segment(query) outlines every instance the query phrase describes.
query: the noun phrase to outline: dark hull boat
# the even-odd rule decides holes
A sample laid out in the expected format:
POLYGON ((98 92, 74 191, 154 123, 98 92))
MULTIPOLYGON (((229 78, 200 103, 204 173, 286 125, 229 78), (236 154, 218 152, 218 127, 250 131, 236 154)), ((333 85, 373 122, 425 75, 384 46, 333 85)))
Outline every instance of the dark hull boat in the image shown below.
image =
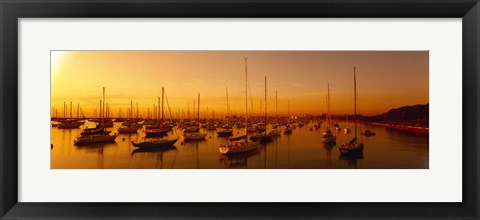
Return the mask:
MULTIPOLYGON (((99 126, 98 126, 94 128, 85 128, 81 133, 82 136, 88 135, 99 134, 103 133, 104 131, 103 127, 99 126)), ((107 134, 110 133, 109 131, 107 134)))
POLYGON ((84 124, 83 122, 75 121, 69 121, 61 123, 58 126, 59 129, 76 129, 80 128, 80 126, 84 124))
POLYGON ((362 143, 358 143, 355 137, 348 143, 346 143, 339 146, 339 150, 341 154, 363 154, 364 144, 362 143))
POLYGON ((81 136, 74 140, 74 144, 76 145, 89 144, 96 143, 111 142, 115 142, 116 137, 118 136, 114 135, 102 134, 104 133, 100 134, 98 134, 83 136, 81 136))
POLYGON ((184 132, 188 133, 191 132, 189 133, 199 132, 199 127, 188 127, 190 128, 186 128, 184 131, 184 132))
POLYGON ((139 148, 151 148, 166 147, 170 147, 174 145, 178 140, 178 138, 170 140, 154 140, 139 142, 136 143, 132 141, 132 145, 139 148))
POLYGON ((266 143, 272 141, 273 137, 270 135, 264 134, 260 134, 255 136, 250 137, 250 141, 251 140, 255 142, 257 141, 261 143, 266 143))
POLYGON ((214 126, 207 126, 206 129, 209 130, 216 130, 216 127, 214 126))
POLYGON ((230 141, 237 141, 241 140, 246 139, 247 136, 245 135, 243 135, 241 136, 229 138, 230 141))
POLYGON ((228 137, 233 135, 233 130, 229 129, 227 130, 221 130, 217 131, 218 138, 219 137, 228 137))
POLYGON ((336 143, 336 138, 332 133, 330 129, 327 129, 322 135, 322 143, 329 144, 336 143))
POLYGON ((145 134, 147 138, 152 137, 160 137, 167 136, 168 131, 166 130, 147 130, 145 133, 145 134))
POLYGON ((288 127, 286 127, 283 133, 283 134, 288 135, 292 134, 293 131, 292 128, 288 127))
POLYGON ((369 130, 365 130, 365 131, 361 133, 362 135, 367 136, 367 137, 376 135, 376 133, 373 133, 375 132, 369 130))
MULTIPOLYGON (((353 155, 357 154, 359 155, 363 155, 364 143, 358 142, 357 141, 357 120, 355 117, 355 126, 354 131, 355 129, 355 135, 353 139, 347 143, 343 144, 339 146, 339 150, 342 155, 353 155)), ((354 68, 354 114, 356 117, 357 113, 357 109, 356 111, 357 106, 356 99, 356 79, 355 66, 354 68)))
POLYGON ((262 133, 266 131, 266 128, 264 127, 258 127, 257 130, 259 133, 262 133))
POLYGON ((271 131, 267 134, 273 137, 277 137, 281 135, 281 132, 276 130, 273 130, 271 131))

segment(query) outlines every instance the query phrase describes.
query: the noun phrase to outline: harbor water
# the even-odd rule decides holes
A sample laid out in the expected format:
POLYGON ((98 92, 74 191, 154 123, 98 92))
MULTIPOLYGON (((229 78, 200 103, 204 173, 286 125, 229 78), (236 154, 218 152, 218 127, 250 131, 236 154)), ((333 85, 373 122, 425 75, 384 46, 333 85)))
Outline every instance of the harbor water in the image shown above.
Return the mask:
MULTIPOLYGON (((297 126, 290 135, 283 134, 262 145, 260 149, 245 153, 224 155, 219 153, 219 146, 223 143, 228 143, 228 137, 217 137, 216 131, 200 129, 200 133, 207 133, 205 140, 189 141, 183 141, 183 130, 175 128, 166 138, 181 137, 174 147, 142 150, 133 146, 132 141, 142 141, 144 134, 140 131, 133 134, 119 134, 114 142, 101 144, 79 145, 74 145, 74 140, 81 134, 81 129, 60 129, 56 127, 51 127, 51 138, 53 146, 51 150, 51 169, 228 169, 232 168, 249 169, 389 169, 429 169, 429 141, 428 134, 420 134, 396 130, 389 128, 358 124, 357 138, 365 144, 363 155, 345 157, 340 154, 338 146, 351 140, 354 135, 353 123, 348 123, 351 133, 344 133, 345 122, 338 124, 342 129, 338 132, 332 129, 336 139, 336 144, 327 145, 322 143, 322 134, 326 128, 326 123, 322 124, 320 129, 315 129, 313 123, 308 123, 301 127, 297 126), (368 137, 361 135, 359 132, 366 129, 374 131, 377 135, 368 137)), ((245 134, 244 128, 234 129, 233 136, 245 134)), ((273 129, 268 125, 267 131, 273 129)), ((116 131, 117 123, 112 131, 116 131)))

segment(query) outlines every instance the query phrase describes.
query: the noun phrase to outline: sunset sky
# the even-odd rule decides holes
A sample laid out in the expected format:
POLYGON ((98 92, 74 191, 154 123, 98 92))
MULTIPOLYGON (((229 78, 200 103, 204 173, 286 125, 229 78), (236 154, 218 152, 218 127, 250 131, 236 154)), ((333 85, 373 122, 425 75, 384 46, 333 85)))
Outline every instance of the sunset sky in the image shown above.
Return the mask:
POLYGON ((268 114, 275 114, 275 91, 278 91, 278 115, 287 115, 289 100, 291 114, 321 114, 326 112, 326 104, 327 82, 330 86, 331 114, 353 114, 353 67, 356 66, 357 80, 358 113, 364 115, 373 115, 385 112, 390 109, 407 105, 424 104, 429 103, 429 51, 393 52, 301 51, 51 51, 51 88, 52 108, 57 109, 59 117, 63 115, 63 103, 79 105, 86 117, 92 117, 94 112, 99 112, 99 102, 102 98, 102 87, 106 87, 106 101, 110 106, 110 116, 118 117, 120 107, 125 117, 131 101, 138 103, 141 115, 146 116, 149 107, 151 112, 164 86, 171 111, 176 114, 185 114, 189 105, 191 115, 194 98, 201 94, 200 111, 209 118, 215 110, 216 118, 227 113, 226 87, 228 87, 231 114, 243 114, 245 107, 244 57, 248 57, 249 104, 249 113, 264 114, 260 104, 264 105, 264 77, 267 76, 267 100, 268 114))

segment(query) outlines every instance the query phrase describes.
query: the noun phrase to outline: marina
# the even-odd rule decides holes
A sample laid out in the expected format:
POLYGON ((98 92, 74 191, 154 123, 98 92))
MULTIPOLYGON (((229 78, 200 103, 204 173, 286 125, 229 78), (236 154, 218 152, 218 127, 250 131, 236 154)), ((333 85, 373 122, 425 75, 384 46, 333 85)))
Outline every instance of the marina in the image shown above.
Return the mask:
MULTIPOLYGON (((72 141, 80 135, 81 129, 60 129, 55 127, 51 127, 52 141, 54 147, 51 151, 51 165, 52 169, 148 169, 216 169, 239 168, 268 169, 318 169, 339 168, 352 169, 356 168, 373 169, 389 169, 393 168, 408 169, 429 168, 428 158, 429 146, 428 135, 402 131, 371 125, 359 124, 360 129, 369 129, 375 131, 377 135, 370 137, 360 137, 366 145, 362 157, 342 157, 336 145, 322 144, 322 133, 326 126, 325 122, 318 130, 314 129, 315 122, 308 122, 302 127, 297 126, 290 135, 281 135, 275 138, 270 142, 262 144, 258 150, 250 152, 232 155, 219 154, 218 147, 229 142, 227 137, 219 137, 215 130, 200 129, 207 134, 204 140, 192 141, 185 141, 181 129, 175 128, 177 135, 170 131, 168 137, 181 137, 177 143, 172 147, 153 149, 140 149, 133 146, 131 142, 137 142, 143 139, 141 131, 131 134, 119 134, 113 142, 80 146, 75 146, 72 141)), ((353 133, 337 132, 336 137, 338 143, 343 143, 351 140, 353 133)), ((242 134, 243 129, 233 128, 233 133, 237 135, 242 134)), ((339 127, 347 127, 344 122, 339 122, 339 127)), ((121 124, 115 123, 114 131, 121 124)), ((349 123, 348 128, 354 125, 349 123)), ((269 131, 271 126, 266 127, 269 131)))
MULTIPOLYGON (((127 81, 119 81, 118 77, 110 78, 115 86, 98 88, 88 87, 90 92, 74 95, 80 96, 82 101, 60 101, 57 97, 52 105, 51 118, 51 169, 228 169, 232 168, 247 169, 429 169, 429 112, 428 95, 420 95, 413 101, 403 84, 395 84, 403 91, 388 93, 388 88, 369 96, 361 95, 364 90, 371 94, 372 77, 353 66, 348 70, 342 67, 342 75, 332 78, 334 82, 313 83, 307 78, 302 78, 296 83, 279 86, 282 78, 290 75, 273 75, 274 83, 266 75, 259 77, 258 66, 262 64, 255 60, 253 67, 249 58, 244 55, 242 65, 236 61, 233 77, 240 74, 242 78, 230 79, 226 75, 222 83, 213 83, 213 79, 194 88, 173 86, 178 79, 183 77, 187 85, 196 80, 177 75, 169 80, 152 74, 151 78, 166 80, 161 85, 146 87, 152 91, 134 94, 143 88, 119 90, 118 86, 132 84, 127 81), (184 108, 179 104, 186 101, 185 90, 192 98, 184 108), (233 96, 228 91, 233 82, 238 85, 233 96), (95 93, 101 94, 100 99, 91 98, 95 93), (282 104, 279 111, 279 90, 282 104), (218 93, 224 85, 225 94, 218 93), (412 103, 398 107, 399 103, 412 103), (396 98, 401 97, 406 96, 405 100, 396 98), (274 90, 275 98, 271 98, 274 90), (197 91, 194 96, 191 91, 197 91)), ((257 57, 262 54, 264 60, 271 57, 263 56, 268 53, 273 56, 297 54, 293 52, 258 52, 248 52, 257 57)), ((186 52, 154 52, 163 55, 172 54, 183 59, 186 52)), ((194 54, 209 54, 216 57, 220 52, 188 52, 194 54)), ((319 56, 324 56, 333 52, 314 52, 319 56)), ((112 56, 118 53, 129 56, 129 52, 111 52, 112 56)), ((241 54, 242 52, 221 52, 227 54, 241 54)), ((383 86, 381 81, 377 81, 376 87, 383 86)), ((146 79, 140 78, 145 85, 149 84, 146 79)), ((359 58, 356 52, 348 55, 359 58)), ((174 72, 183 68, 174 66, 174 72)), ((87 52, 95 55, 103 52, 87 52)), ((426 53, 416 52, 424 57, 426 53)), ((293 66, 300 67, 294 61, 293 66)), ((77 86, 73 80, 71 86, 77 86)), ((86 52, 72 54, 82 55, 86 52)))

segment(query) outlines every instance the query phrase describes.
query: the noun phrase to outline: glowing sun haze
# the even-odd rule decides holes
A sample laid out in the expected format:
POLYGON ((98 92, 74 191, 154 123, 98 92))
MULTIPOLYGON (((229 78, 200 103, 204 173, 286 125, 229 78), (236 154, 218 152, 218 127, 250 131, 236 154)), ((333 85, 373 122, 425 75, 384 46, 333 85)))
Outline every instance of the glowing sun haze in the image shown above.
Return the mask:
POLYGON ((268 114, 275 114, 275 91, 278 91, 278 109, 280 116, 287 113, 289 100, 291 114, 320 114, 326 112, 326 103, 327 83, 330 83, 331 114, 353 114, 353 67, 356 66, 359 115, 372 115, 382 113, 390 109, 407 105, 424 104, 429 103, 429 51, 374 51, 370 52, 338 51, 51 51, 51 95, 52 109, 56 108, 60 117, 63 113, 64 102, 80 106, 85 116, 90 118, 99 108, 99 102, 102 98, 102 87, 106 87, 106 102, 110 107, 111 117, 117 117, 121 108, 124 115, 132 102, 138 104, 142 115, 146 116, 148 108, 152 111, 161 93, 161 88, 165 87, 168 104, 173 113, 185 114, 188 106, 192 112, 193 101, 200 94, 200 111, 204 114, 212 115, 214 110, 217 117, 227 112, 226 86, 228 88, 231 113, 243 114, 245 101, 244 72, 244 57, 248 57, 249 111, 255 114, 263 114, 264 96, 264 77, 267 76, 267 100, 268 114))

